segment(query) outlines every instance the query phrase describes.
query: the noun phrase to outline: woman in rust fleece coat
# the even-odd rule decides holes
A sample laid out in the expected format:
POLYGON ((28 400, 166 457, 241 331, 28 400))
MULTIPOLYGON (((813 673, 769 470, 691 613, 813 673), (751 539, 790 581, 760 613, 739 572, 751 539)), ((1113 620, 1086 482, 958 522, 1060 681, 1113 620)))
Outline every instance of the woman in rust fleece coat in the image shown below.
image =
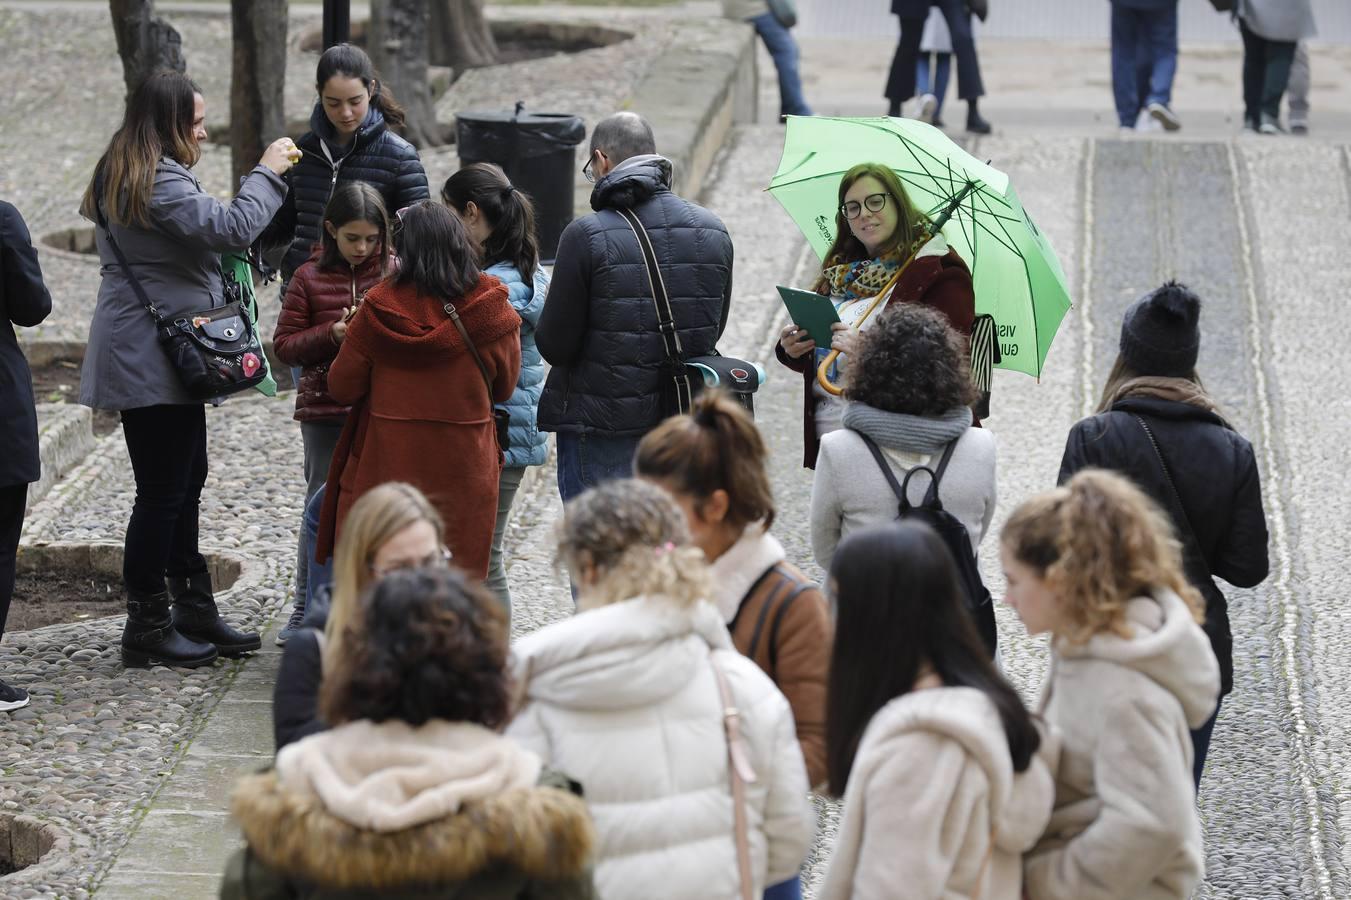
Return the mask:
MULTIPOLYGON (((844 354, 835 365, 832 381, 839 384, 858 333, 851 327, 892 279, 929 222, 926 215, 912 204, 896 174, 888 166, 867 162, 847 171, 840 183, 835 238, 815 290, 831 297, 841 321, 836 326, 831 348, 817 348, 807 332, 790 323, 782 332, 775 354, 781 363, 804 376, 804 467, 814 468, 821 436, 841 427, 842 400, 825 392, 816 382, 817 367, 832 348, 844 354)), ((969 338, 975 318, 974 286, 968 266, 939 234, 924 243, 875 315, 883 315, 892 301, 925 304, 944 314, 955 331, 969 338)))
POLYGON ((492 405, 507 401, 515 387, 520 367, 519 319, 501 282, 478 271, 474 249, 458 220, 442 205, 425 202, 404 210, 395 239, 400 265, 397 275, 370 290, 350 323, 344 343, 328 374, 328 391, 336 402, 353 406, 330 467, 317 542, 317 558, 328 558, 347 512, 361 493, 388 480, 407 481, 423 491, 442 515, 454 564, 479 580, 486 576, 496 515, 498 480, 503 457, 497 442, 492 405), (467 346, 449 311, 455 310, 473 346, 467 346), (475 347, 484 367, 491 391, 473 353, 475 347))

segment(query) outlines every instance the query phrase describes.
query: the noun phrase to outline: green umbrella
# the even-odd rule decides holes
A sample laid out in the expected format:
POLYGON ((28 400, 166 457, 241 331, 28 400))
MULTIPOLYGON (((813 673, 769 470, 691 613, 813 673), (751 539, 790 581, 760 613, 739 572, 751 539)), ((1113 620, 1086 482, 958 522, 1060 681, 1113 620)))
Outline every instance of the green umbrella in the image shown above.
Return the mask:
POLYGON ((1002 357, 1000 367, 1039 376, 1055 332, 1071 303, 1063 271, 1050 244, 1029 216, 1005 174, 971 156, 936 127, 911 119, 882 117, 868 118, 789 117, 782 160, 769 188, 823 259, 834 239, 840 177, 858 163, 873 162, 889 165, 901 179, 913 203, 937 220, 945 210, 951 213, 941 230, 949 245, 966 261, 973 274, 977 313, 994 316, 1002 357))

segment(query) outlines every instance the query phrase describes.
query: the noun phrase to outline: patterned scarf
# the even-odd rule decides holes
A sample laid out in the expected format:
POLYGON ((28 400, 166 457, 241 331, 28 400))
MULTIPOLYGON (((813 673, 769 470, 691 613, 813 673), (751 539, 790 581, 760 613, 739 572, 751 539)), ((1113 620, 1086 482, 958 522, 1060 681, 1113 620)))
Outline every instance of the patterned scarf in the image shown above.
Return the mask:
POLYGON ((902 249, 898 248, 879 257, 828 266, 823 271, 823 276, 829 286, 831 295, 838 301, 846 302, 875 296, 887 286, 900 268, 906 257, 902 249))

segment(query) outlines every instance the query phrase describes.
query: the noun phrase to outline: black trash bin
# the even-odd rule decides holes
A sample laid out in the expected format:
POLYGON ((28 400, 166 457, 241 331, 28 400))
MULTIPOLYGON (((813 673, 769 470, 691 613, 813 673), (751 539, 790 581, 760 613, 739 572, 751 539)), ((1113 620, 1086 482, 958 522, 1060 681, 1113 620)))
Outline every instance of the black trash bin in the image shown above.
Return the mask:
POLYGON ((484 111, 457 113, 456 130, 457 150, 461 166, 486 161, 501 166, 516 188, 529 196, 534 202, 541 260, 553 262, 562 231, 573 218, 575 180, 577 168, 575 147, 586 137, 585 125, 581 117, 565 114, 523 112, 523 104, 518 103, 514 111, 484 111))

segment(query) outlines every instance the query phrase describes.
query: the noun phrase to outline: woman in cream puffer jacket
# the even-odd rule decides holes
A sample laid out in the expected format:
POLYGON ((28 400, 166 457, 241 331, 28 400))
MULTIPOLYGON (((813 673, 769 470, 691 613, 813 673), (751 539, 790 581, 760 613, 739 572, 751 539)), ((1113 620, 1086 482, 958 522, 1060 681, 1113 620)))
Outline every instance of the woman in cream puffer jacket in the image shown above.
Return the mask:
POLYGON ((700 552, 690 547, 682 513, 662 489, 634 480, 619 480, 595 488, 568 504, 559 551, 579 589, 579 615, 523 638, 514 648, 516 680, 525 701, 506 734, 581 783, 599 835, 595 886, 603 899, 734 900, 741 896, 723 707, 713 665, 724 673, 740 718, 740 730, 756 781, 746 786, 745 805, 754 895, 797 874, 810 846, 814 821, 803 760, 787 701, 755 664, 735 651, 719 612, 703 600, 708 580, 700 552))

